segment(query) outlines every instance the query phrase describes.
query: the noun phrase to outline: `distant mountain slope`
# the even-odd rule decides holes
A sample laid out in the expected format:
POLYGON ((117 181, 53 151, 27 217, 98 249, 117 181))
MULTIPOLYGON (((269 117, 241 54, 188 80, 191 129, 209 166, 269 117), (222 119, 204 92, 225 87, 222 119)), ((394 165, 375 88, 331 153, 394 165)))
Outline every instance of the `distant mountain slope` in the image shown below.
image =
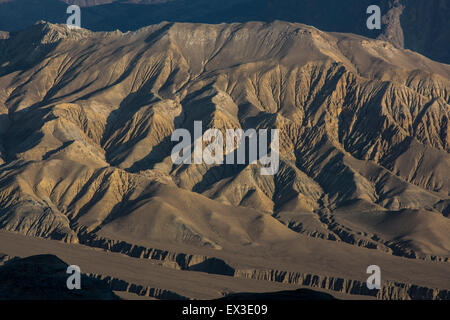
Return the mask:
POLYGON ((349 34, 326 33, 309 26, 282 22, 210 25, 162 23, 133 32, 94 33, 86 30, 71 31, 65 26, 41 22, 0 42, 0 228, 26 234, 77 242, 88 237, 103 237, 137 243, 149 240, 225 249, 253 246, 257 248, 282 241, 298 242, 297 233, 381 250, 398 255, 412 257, 448 259, 450 251, 449 193, 450 139, 448 128, 450 93, 450 66, 434 62, 416 53, 399 49, 388 43, 349 34), (176 127, 192 131, 195 120, 202 120, 205 128, 276 128, 280 130, 280 170, 275 176, 261 176, 258 165, 227 166, 191 165, 173 166, 170 156, 173 145, 169 138, 176 127))
POLYGON ((226 1, 214 0, 70 0, 9 0, 0 2, 0 30, 10 31, 22 29, 40 20, 44 20, 56 23, 65 23, 67 16, 66 12, 67 4, 77 4, 82 6, 82 26, 93 31, 112 31, 118 29, 123 31, 134 30, 152 24, 156 24, 164 21, 210 23, 284 20, 303 23, 314 26, 322 30, 360 34, 368 37, 386 39, 395 45, 419 52, 435 60, 450 64, 450 2, 446 0, 348 0, 344 1, 326 0, 232 0, 226 1), (383 15, 383 30, 368 30, 366 26, 367 15, 366 10, 368 5, 379 5, 383 15))

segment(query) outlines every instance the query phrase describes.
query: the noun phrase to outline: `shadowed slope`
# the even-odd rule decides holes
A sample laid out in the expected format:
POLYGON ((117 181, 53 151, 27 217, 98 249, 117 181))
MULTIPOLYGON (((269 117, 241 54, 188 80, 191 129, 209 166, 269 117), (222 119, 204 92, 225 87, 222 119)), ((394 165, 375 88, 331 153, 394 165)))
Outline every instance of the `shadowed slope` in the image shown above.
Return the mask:
POLYGON ((105 284, 98 280, 91 279, 83 275, 82 280, 82 290, 69 290, 66 284, 67 278, 71 275, 66 273, 68 265, 54 255, 37 255, 21 259, 14 259, 7 261, 4 265, 0 266, 0 281, 2 284, 0 291, 0 300, 115 300, 119 299, 105 284))

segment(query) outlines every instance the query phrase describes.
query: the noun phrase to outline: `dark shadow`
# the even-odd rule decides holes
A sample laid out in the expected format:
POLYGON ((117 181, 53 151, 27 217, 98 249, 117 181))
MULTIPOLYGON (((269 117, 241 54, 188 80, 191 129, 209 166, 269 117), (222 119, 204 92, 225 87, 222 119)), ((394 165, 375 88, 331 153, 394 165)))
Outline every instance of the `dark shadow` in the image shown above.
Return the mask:
POLYGON ((54 150, 49 151, 43 156, 43 160, 47 160, 49 158, 53 155, 64 149, 69 146, 73 143, 74 143, 74 140, 72 140, 70 141, 64 142, 60 147, 54 150))
POLYGON ((3 139, 4 147, 6 150, 6 162, 12 161, 17 159, 17 154, 24 153, 38 145, 44 136, 40 130, 45 123, 55 119, 54 115, 49 115, 49 109, 33 110, 31 109, 35 109, 39 106, 36 105, 20 111, 16 112, 11 120, 10 126, 3 136, 7 136, 7 139, 3 139))
POLYGON ((296 289, 298 290, 263 293, 234 293, 217 300, 234 301, 242 301, 240 300, 249 301, 298 301, 296 300, 303 301, 332 300, 337 300, 336 298, 329 294, 322 292, 316 291, 309 289, 296 289))
POLYGON ((153 44, 159 40, 173 25, 173 23, 168 23, 162 26, 162 27, 151 34, 145 41, 146 43, 153 44))
POLYGON ((80 273, 82 286, 82 290, 70 290, 67 286, 67 280, 68 276, 67 272, 69 265, 54 255, 45 254, 47 255, 36 255, 21 259, 20 258, 8 260, 3 266, 0 266, 0 281, 2 284, 0 288, 0 300, 119 300, 118 296, 115 295, 106 282, 92 278, 80 273))
POLYGON ((192 191, 200 194, 209 189, 209 187, 213 185, 219 181, 236 176, 248 166, 246 164, 240 165, 236 164, 232 165, 223 164, 223 165, 211 167, 203 176, 201 181, 194 185, 192 191))
POLYGON ((235 272, 235 269, 230 266, 223 261, 223 260, 215 258, 209 258, 204 261, 195 265, 188 267, 187 270, 192 271, 196 271, 203 272, 211 274, 223 275, 228 276, 234 276, 235 272))

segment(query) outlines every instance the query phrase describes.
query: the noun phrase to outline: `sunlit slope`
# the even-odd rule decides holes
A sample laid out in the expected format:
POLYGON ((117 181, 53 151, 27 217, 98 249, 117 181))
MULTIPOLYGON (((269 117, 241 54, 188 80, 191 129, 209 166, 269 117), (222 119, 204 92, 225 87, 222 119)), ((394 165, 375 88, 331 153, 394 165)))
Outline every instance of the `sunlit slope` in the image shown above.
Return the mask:
POLYGON ((449 256, 450 247, 449 202, 449 142, 450 66, 434 62, 414 52, 397 49, 388 43, 346 34, 326 33, 305 25, 280 22, 212 25, 164 23, 128 33, 93 33, 84 29, 71 31, 67 27, 41 22, 0 42, 0 227, 27 234, 76 241, 84 234, 105 234, 130 241, 153 240, 225 248, 230 245, 267 245, 278 240, 302 241, 294 232, 410 256, 449 256), (261 176, 257 165, 245 166, 173 165, 170 156, 172 148, 171 133, 177 128, 193 129, 193 122, 200 120, 206 128, 276 128, 280 130, 280 170, 275 176, 261 176))

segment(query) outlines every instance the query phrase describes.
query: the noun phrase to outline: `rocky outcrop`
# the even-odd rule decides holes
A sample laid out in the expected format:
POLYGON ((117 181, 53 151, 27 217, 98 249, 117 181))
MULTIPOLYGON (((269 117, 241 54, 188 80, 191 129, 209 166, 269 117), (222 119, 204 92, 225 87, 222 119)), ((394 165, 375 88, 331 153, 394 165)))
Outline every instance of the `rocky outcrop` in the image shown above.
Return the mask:
POLYGON ((114 277, 106 276, 99 274, 88 274, 88 277, 97 281, 100 281, 108 286, 111 290, 115 291, 131 293, 140 296, 150 297, 155 298, 161 300, 189 300, 189 298, 178 294, 170 290, 163 289, 157 288, 134 284, 114 277))
POLYGON ((387 41, 400 48, 405 48, 405 43, 403 30, 401 24, 401 16, 405 8, 405 4, 400 4, 400 0, 392 1, 392 6, 387 13, 383 16, 382 21, 384 29, 382 33, 378 38, 387 41))
MULTIPOLYGON (((450 296, 450 291, 391 281, 385 281, 380 290, 369 290, 365 281, 353 280, 336 277, 313 274, 275 270, 265 270, 233 268, 223 260, 218 258, 170 252, 165 250, 151 249, 122 242, 103 239, 92 239, 85 242, 89 246, 101 248, 113 252, 118 252, 135 258, 148 259, 161 262, 164 267, 190 271, 197 271, 240 278, 286 283, 313 288, 318 288, 351 295, 369 296, 384 300, 448 300, 450 296)), ((131 285, 123 281, 107 277, 106 281, 110 284, 112 289, 118 291, 125 291, 141 295, 164 299, 165 298, 172 299, 171 292, 161 291, 163 295, 159 296, 160 291, 136 285, 131 285)), ((438 257, 428 257, 433 261, 438 261, 438 257)), ((96 275, 103 280, 104 277, 96 275)))
POLYGON ((141 246, 128 243, 123 241, 114 240, 96 237, 91 234, 80 237, 81 243, 91 247, 101 248, 111 252, 121 253, 134 258, 154 260, 160 262, 165 267, 181 270, 187 270, 204 272, 214 274, 233 276, 235 271, 234 268, 221 259, 206 256, 172 252, 170 251, 153 248, 148 248, 141 246))
POLYGON ((370 290, 365 282, 356 280, 351 280, 326 276, 271 270, 237 270, 234 277, 287 283, 296 284, 313 288, 318 288, 343 293, 356 295, 377 297, 377 299, 388 300, 448 300, 450 297, 450 291, 423 287, 415 285, 387 281, 383 283, 381 289, 370 290))

